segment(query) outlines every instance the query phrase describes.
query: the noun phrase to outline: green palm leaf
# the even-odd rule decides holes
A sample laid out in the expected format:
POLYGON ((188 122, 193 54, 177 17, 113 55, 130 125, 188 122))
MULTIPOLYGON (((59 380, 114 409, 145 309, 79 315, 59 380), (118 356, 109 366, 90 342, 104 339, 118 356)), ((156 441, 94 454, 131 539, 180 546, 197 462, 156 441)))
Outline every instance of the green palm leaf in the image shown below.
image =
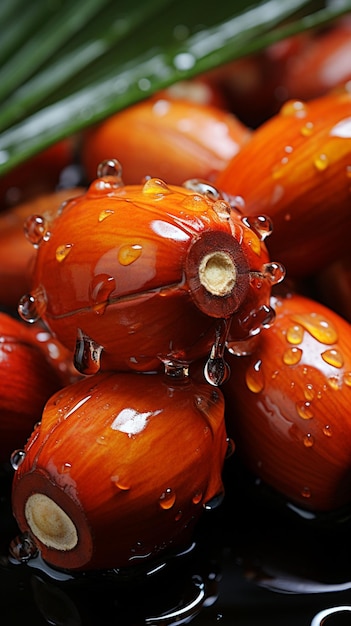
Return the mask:
POLYGON ((3 0, 0 9, 0 26, 2 34, 0 41, 0 175, 5 173, 24 160, 58 140, 73 134, 179 80, 191 77, 229 61, 259 50, 273 42, 300 31, 322 25, 351 10, 351 0, 339 0, 325 3, 305 0, 225 1, 214 2, 176 0, 87 0, 57 0, 51 3, 41 0, 31 3, 24 0, 3 0))

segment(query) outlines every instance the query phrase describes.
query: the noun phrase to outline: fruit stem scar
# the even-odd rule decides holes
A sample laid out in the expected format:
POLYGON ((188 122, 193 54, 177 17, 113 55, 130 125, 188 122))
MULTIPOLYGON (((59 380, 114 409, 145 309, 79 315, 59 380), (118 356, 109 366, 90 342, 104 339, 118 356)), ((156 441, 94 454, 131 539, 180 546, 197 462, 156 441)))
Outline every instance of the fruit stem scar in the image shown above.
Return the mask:
POLYGON ((204 256, 199 265, 199 280, 203 287, 211 294, 217 296, 228 296, 232 291, 236 282, 237 273, 235 265, 229 254, 223 251, 215 251, 204 256))
POLYGON ((78 544, 78 537, 76 528, 73 522, 64 510, 53 500, 44 494, 40 493, 35 493, 30 496, 27 501, 25 507, 25 516, 31 532, 47 547, 65 551, 73 549, 78 544))

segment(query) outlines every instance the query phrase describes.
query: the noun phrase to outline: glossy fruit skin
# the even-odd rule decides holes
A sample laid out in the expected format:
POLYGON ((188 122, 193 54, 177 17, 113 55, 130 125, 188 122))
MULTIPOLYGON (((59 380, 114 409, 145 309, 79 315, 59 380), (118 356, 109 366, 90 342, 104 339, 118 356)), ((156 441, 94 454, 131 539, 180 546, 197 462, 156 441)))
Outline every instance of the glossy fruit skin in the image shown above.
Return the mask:
POLYGON ((255 353, 247 358, 229 360, 233 374, 223 388, 225 398, 228 434, 235 439, 237 453, 250 470, 291 502, 303 509, 323 512, 337 510, 351 503, 351 344, 350 325, 335 313, 317 302, 297 294, 288 294, 284 297, 275 297, 273 304, 276 311, 275 323, 261 334, 255 353))
POLYGON ((212 346, 216 330, 222 319, 238 318, 231 328, 232 339, 236 341, 247 337, 252 327, 257 333, 257 323, 250 315, 268 304, 272 281, 267 251, 263 238, 242 220, 242 216, 218 195, 216 200, 209 196, 217 191, 210 187, 209 195, 200 194, 191 188, 168 186, 158 179, 150 179, 143 185, 125 186, 118 177, 107 176, 96 179, 85 194, 70 201, 48 226, 49 237, 43 237, 39 245, 31 293, 21 300, 19 310, 25 319, 33 321, 41 317, 58 339, 71 351, 76 353, 77 368, 83 373, 91 374, 100 369, 149 371, 159 369, 164 360, 190 361, 206 355, 212 346), (198 280, 201 259, 217 250, 229 256, 236 268, 235 284, 225 296, 211 294, 198 280))
POLYGON ((350 210, 350 174, 351 140, 350 120, 351 110, 351 94, 345 91, 308 102, 290 101, 284 104, 279 113, 254 132, 251 139, 223 172, 219 174, 215 182, 217 187, 231 194, 242 196, 245 201, 245 215, 263 213, 272 218, 274 230, 268 246, 271 256, 280 260, 286 268, 288 276, 299 277, 313 274, 349 248, 350 210))
POLYGON ((195 383, 189 379, 177 380, 162 375, 104 372, 71 385, 54 395, 45 406, 40 425, 33 433, 25 448, 26 456, 14 475, 12 501, 14 514, 22 532, 30 531, 45 561, 58 568, 81 570, 134 566, 159 556, 166 550, 177 550, 190 540, 195 523, 213 498, 223 493, 221 473, 228 446, 225 428, 223 396, 220 391, 206 384, 195 383), (60 536, 56 537, 58 545, 49 545, 45 535, 37 536, 28 518, 28 500, 34 494, 43 494, 61 507, 73 522, 79 539, 74 546, 66 549, 61 547, 60 536))
POLYGON ((181 185, 186 179, 197 178, 212 180, 217 172, 223 169, 249 138, 251 132, 235 116, 215 106, 199 104, 188 100, 162 97, 149 99, 126 109, 112 116, 98 126, 88 131, 83 140, 81 157, 90 181, 95 180, 98 164, 105 159, 116 158, 123 164, 123 176, 126 184, 139 184, 147 176, 162 178, 170 184, 181 185))
POLYGON ((61 388, 61 379, 50 362, 39 348, 28 326, 4 313, 0 313, 0 459, 1 464, 10 462, 10 457, 13 451, 22 447, 26 439, 31 433, 46 402, 52 394, 61 388))
POLYGON ((82 193, 84 188, 73 188, 40 195, 33 199, 2 211, 0 215, 0 305, 15 309, 21 296, 30 290, 33 267, 35 262, 36 250, 25 235, 24 226, 28 217, 39 214, 47 217, 55 213, 63 202, 68 198, 82 193))

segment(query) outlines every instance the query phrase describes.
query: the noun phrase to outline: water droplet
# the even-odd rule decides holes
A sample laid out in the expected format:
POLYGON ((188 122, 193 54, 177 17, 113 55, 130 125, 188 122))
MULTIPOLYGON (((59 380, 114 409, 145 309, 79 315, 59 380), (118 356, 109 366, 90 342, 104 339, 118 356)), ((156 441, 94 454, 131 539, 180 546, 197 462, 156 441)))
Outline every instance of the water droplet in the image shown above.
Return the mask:
POLYGON ((338 376, 332 376, 328 378, 328 384, 333 390, 337 390, 340 388, 341 384, 341 382, 338 376))
POLYGON ((23 563, 28 561, 28 560, 37 556, 38 550, 32 537, 29 532, 25 532, 11 541, 9 548, 9 552, 12 558, 19 562, 23 563))
POLYGON ((296 409, 298 414, 302 419, 307 420, 308 420, 313 418, 313 412, 311 408, 311 403, 306 401, 303 401, 296 403, 296 409))
POLYGON ((321 354, 322 359, 327 363, 337 368, 339 368, 343 367, 344 363, 343 355, 336 349, 329 349, 327 350, 321 354))
POLYGON ((300 348, 295 347, 291 347, 286 350, 283 355, 283 362, 287 365, 295 365, 300 362, 303 352, 300 348))
POLYGON ((264 388, 265 383, 263 373, 261 369, 262 365, 261 359, 259 359, 249 367, 247 371, 245 376, 246 384, 250 391, 257 393, 261 392, 264 388))
POLYGON ((131 487, 128 481, 124 480, 118 475, 114 475, 110 477, 112 482, 120 491, 129 491, 131 487))
POLYGON ((329 164, 329 160, 327 156, 323 153, 320 153, 314 160, 314 164, 317 170, 320 171, 325 171, 329 164))
POLYGON ((304 437, 303 440, 304 446, 308 448, 308 447, 312 447, 314 444, 314 439, 311 433, 307 433, 304 437))
POLYGON ((86 335, 78 327, 76 346, 74 356, 74 365, 79 372, 85 375, 89 375, 97 373, 100 368, 100 359, 103 348, 92 339, 86 335))
POLYGON ((351 387, 351 372, 345 372, 343 378, 343 382, 344 382, 346 386, 351 387))
POLYGON ((180 521, 181 517, 182 519, 183 513, 180 509, 175 516, 175 518, 174 518, 176 522, 180 521))
POLYGON ((70 471, 72 467, 72 464, 68 462, 65 462, 61 467, 61 473, 66 474, 68 474, 70 471))
POLYGON ((225 383, 230 378, 230 369, 224 358, 224 354, 226 347, 226 341, 230 327, 228 320, 221 320, 216 329, 216 337, 209 356, 204 368, 204 375, 207 382, 215 387, 225 383))
POLYGON ((68 256, 72 249, 73 245, 74 244, 62 244, 57 247, 55 257, 56 255, 56 260, 61 263, 68 256))
POLYGON ((293 116, 302 118, 306 116, 307 112, 306 106, 304 102, 296 100, 290 100, 283 104, 280 110, 280 115, 285 116, 283 117, 293 116))
POLYGON ((130 265, 136 261, 140 257, 142 253, 142 246, 138 244, 125 244, 120 247, 118 253, 118 260, 121 265, 126 266, 130 265))
POLYGON ((285 269, 283 265, 279 263, 275 262, 271 262, 263 265, 262 270, 263 276, 270 281, 272 285, 280 283, 284 279, 285 275, 285 269))
POLYGON ((102 222, 106 219, 114 214, 114 210, 106 209, 101 211, 98 217, 98 221, 101 222, 102 222))
POLYGON ((289 327, 287 330, 286 338, 289 343, 295 345, 296 345, 300 344, 303 340, 304 334, 304 330, 302 326, 298 324, 294 324, 294 325, 289 327))
POLYGON ((193 504, 197 505, 198 504, 201 502, 203 495, 202 491, 201 490, 197 490, 194 494, 192 498, 192 500, 193 504))
POLYGON ((120 162, 116 159, 109 159, 101 161, 97 168, 97 177, 100 178, 109 177, 113 177, 117 179, 117 182, 122 182, 122 166, 120 162))
POLYGON ((189 377, 189 363, 185 361, 181 361, 179 360, 159 357, 162 362, 163 362, 164 366, 165 375, 175 380, 187 380, 189 377))
POLYGON ((324 426, 322 430, 323 434, 327 437, 331 437, 332 435, 332 430, 331 426, 327 424, 327 425, 324 426))
POLYGON ((223 220, 229 220, 231 215, 231 206, 224 200, 217 200, 213 205, 213 209, 216 213, 219 218, 223 220))
POLYGON ((235 444, 232 438, 228 437, 227 440, 227 449, 225 457, 226 459, 231 457, 233 454, 235 450, 235 444))
POLYGON ((162 180, 157 178, 149 178, 144 184, 142 189, 142 193, 146 195, 164 195, 172 193, 172 191, 168 185, 162 180))
POLYGON ((98 314, 102 314, 105 310, 109 302, 109 299, 116 287, 115 280, 114 278, 107 274, 97 274, 92 280, 89 286, 89 295, 92 306, 94 310, 98 314))
POLYGON ((309 487, 305 486, 302 490, 301 493, 302 497, 309 499, 311 496, 311 491, 309 487))
POLYGON ((273 224, 271 218, 267 216, 262 215, 258 216, 245 216, 241 219, 243 223, 254 231, 260 239, 263 242, 267 237, 271 235, 273 231, 273 224))
POLYGON ((170 510, 168 509, 172 508, 175 503, 176 499, 176 495, 174 491, 170 488, 167 488, 161 495, 159 498, 159 503, 161 508, 165 510, 170 510))
POLYGON ((306 137, 310 136, 312 134, 314 130, 314 126, 313 122, 309 122, 306 122, 304 126, 301 127, 301 134, 306 137))
POLYGON ((206 181, 199 179, 189 179, 183 183, 183 187, 192 191, 196 193, 204 195, 209 198, 215 201, 221 198, 221 194, 218 189, 206 181))
POLYGON ((311 385, 310 383, 306 385, 304 392, 305 397, 307 401, 311 401, 313 400, 315 396, 315 392, 312 383, 311 385))
POLYGON ((46 219, 42 216, 38 215, 32 215, 27 218, 24 223, 24 233, 28 241, 36 248, 38 248, 42 241, 47 241, 50 236, 48 229, 48 223, 46 219))
POLYGON ((18 469, 25 459, 26 455, 25 451, 21 449, 16 449, 16 450, 12 452, 10 459, 10 463, 13 469, 16 470, 18 469))
POLYGON ((209 209, 210 203, 206 196, 198 194, 193 194, 189 195, 186 195, 182 201, 181 206, 188 211, 205 213, 209 209))
POLYGON ((29 323, 33 323, 39 320, 41 316, 45 313, 47 305, 46 293, 43 287, 40 286, 30 294, 25 294, 20 300, 18 306, 18 312, 21 318, 29 323))
POLYGON ((217 494, 209 500, 203 505, 206 510, 213 510, 217 508, 223 503, 224 497, 224 491, 221 491, 221 492, 217 494))
POLYGON ((335 343, 338 339, 338 334, 333 324, 320 314, 314 313, 309 314, 294 315, 294 320, 298 322, 303 328, 309 332, 311 336, 320 342, 329 345, 335 343))

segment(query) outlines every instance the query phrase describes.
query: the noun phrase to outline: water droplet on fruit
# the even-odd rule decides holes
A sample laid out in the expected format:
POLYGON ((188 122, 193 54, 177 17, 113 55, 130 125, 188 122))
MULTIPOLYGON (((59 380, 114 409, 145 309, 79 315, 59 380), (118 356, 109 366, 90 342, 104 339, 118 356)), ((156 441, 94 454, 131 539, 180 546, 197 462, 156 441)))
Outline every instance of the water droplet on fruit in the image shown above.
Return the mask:
POLYGON ((327 425, 324 426, 322 430, 323 434, 327 437, 331 437, 332 435, 332 431, 331 426, 327 424, 327 425))
POLYGON ((343 378, 343 382, 344 382, 346 386, 351 387, 351 372, 345 372, 343 378))
POLYGON ((311 433, 307 433, 304 437, 303 440, 304 446, 308 448, 313 446, 314 444, 314 439, 311 433))
POLYGON ((46 219, 42 216, 38 215, 32 215, 27 218, 24 223, 24 233, 28 241, 36 248, 38 248, 42 241, 47 241, 50 236, 48 229, 48 223, 46 219))
POLYGON ((79 372, 85 375, 89 375, 97 373, 100 369, 100 359, 103 348, 92 339, 86 335, 78 327, 76 346, 74 356, 74 365, 79 372))
POLYGON ((280 283, 284 279, 285 275, 285 269, 283 265, 279 263, 275 262, 271 262, 263 265, 262 270, 263 275, 268 278, 272 285, 280 283))
POLYGON ((305 103, 301 101, 295 100, 290 100, 283 104, 280 110, 280 115, 286 117, 290 116, 301 117, 301 118, 305 117, 307 113, 307 109, 305 103))
POLYGON ((306 401, 296 402, 296 409, 298 414, 302 419, 307 420, 312 419, 314 415, 311 407, 311 403, 306 401))
POLYGON ((341 382, 338 376, 330 376, 328 379, 328 385, 334 390, 338 390, 340 387, 341 386, 341 382))
POLYGON ((217 508, 223 503, 224 497, 224 491, 221 491, 221 492, 217 494, 209 500, 205 502, 203 506, 204 506, 205 510, 213 510, 217 508))
POLYGON ((198 194, 201 194, 215 201, 221 198, 221 194, 218 189, 206 181, 199 179, 189 179, 183 183, 183 187, 192 191, 198 194))
POLYGON ((230 327, 228 320, 221 320, 216 329, 216 337, 209 356, 204 368, 204 375, 207 382, 215 387, 225 383, 230 378, 230 369, 224 358, 224 354, 226 347, 226 342, 230 327))
POLYGON ((343 367, 344 363, 344 359, 342 354, 341 354, 339 350, 335 349, 329 349, 327 350, 321 354, 322 359, 327 363, 337 368, 339 368, 343 367))
POLYGON ((230 219, 231 211, 231 206, 224 200, 217 200, 213 205, 213 209, 216 213, 219 218, 226 221, 230 219))
POLYGON ((174 491, 170 488, 167 488, 161 495, 159 498, 159 504, 161 508, 165 510, 170 510, 168 509, 172 508, 175 503, 176 499, 176 495, 174 491))
POLYGON ((20 300, 18 306, 18 312, 21 318, 29 323, 33 323, 39 320, 41 316, 45 313, 47 305, 46 293, 43 287, 40 286, 30 294, 25 294, 20 300))
POLYGON ((11 541, 9 548, 9 552, 11 557, 17 561, 22 563, 26 562, 30 559, 36 557, 38 553, 38 549, 30 533, 29 532, 25 532, 11 541))
POLYGON ((118 260, 121 265, 126 266, 130 265, 136 261, 140 257, 142 253, 142 246, 138 244, 125 244, 120 247, 118 253, 118 260))
POLYGON ((314 160, 314 164, 317 170, 320 171, 325 171, 329 164, 329 160, 327 156, 323 153, 320 153, 314 160))
POLYGON ((123 172, 121 163, 116 159, 106 159, 99 164, 97 168, 97 178, 111 177, 115 177, 118 181, 122 182, 122 174, 123 172))
POLYGON ((305 398, 307 401, 311 401, 313 400, 315 396, 315 392, 312 383, 311 385, 310 383, 306 385, 304 392, 305 398))
POLYGON ((66 259, 69 254, 72 250, 73 244, 62 244, 57 247, 56 250, 55 257, 56 255, 56 260, 61 263, 64 259, 66 259))
POLYGON ((303 340, 304 334, 304 330, 302 326, 298 324, 293 324, 295 325, 291 326, 287 329, 286 337, 287 341, 291 344, 296 345, 300 344, 303 340))
POLYGON ((310 136, 313 132, 314 130, 314 126, 313 122, 309 122, 311 121, 307 122, 306 122, 304 126, 302 126, 301 130, 301 134, 306 137, 310 136))
POLYGON ((273 224, 271 218, 267 216, 262 215, 258 216, 245 216, 241 219, 243 223, 254 231, 260 239, 263 242, 267 237, 271 235, 273 231, 273 224))
POLYGON ((162 180, 157 178, 149 178, 144 184, 142 189, 142 193, 146 195, 164 195, 172 193, 172 191, 168 185, 162 180))
POLYGON ((192 500, 193 504, 197 505, 198 504, 201 502, 203 495, 202 491, 201 490, 197 490, 194 494, 192 498, 192 500))
POLYGON ((111 476, 111 482, 121 491, 129 491, 131 487, 130 486, 128 482, 124 480, 118 475, 115 475, 111 476))
POLYGON ((235 444, 232 438, 228 437, 227 440, 227 449, 225 457, 226 459, 230 458, 233 454, 235 450, 235 444))
POLYGON ((92 280, 89 286, 89 293, 90 301, 92 305, 94 311, 98 314, 103 314, 109 302, 109 299, 116 287, 115 280, 114 278, 107 274, 97 274, 92 280))
POLYGON ((18 469, 25 459, 26 455, 25 451, 21 449, 16 449, 18 450, 13 451, 10 458, 10 463, 13 469, 16 470, 18 469))
POLYGON ((309 332, 311 336, 320 342, 329 345, 335 343, 338 339, 338 334, 333 324, 320 314, 314 313, 308 314, 294 315, 294 320, 298 322, 303 328, 309 332))
POLYGON ((189 364, 188 362, 175 359, 171 359, 167 357, 163 357, 159 356, 160 360, 163 362, 164 366, 165 375, 170 378, 176 380, 188 380, 189 376, 189 364))
POLYGON ((291 347, 286 350, 283 355, 283 362, 287 365, 295 365, 300 362, 303 353, 301 349, 297 347, 291 347))
POLYGON ((181 203, 181 206, 185 209, 189 211, 197 212, 201 212, 205 213, 209 208, 210 203, 206 196, 194 193, 194 194, 184 196, 184 198, 181 203))
POLYGON ((246 372, 245 378, 248 389, 254 393, 260 393, 264 388, 265 381, 264 380, 264 376, 262 370, 262 363, 261 359, 259 359, 251 365, 246 372))
POLYGON ((302 497, 309 499, 311 496, 311 491, 309 487, 305 486, 302 490, 301 493, 302 497))
POLYGON ((109 217, 111 217, 114 213, 114 211, 109 209, 105 209, 101 211, 98 217, 98 221, 101 222, 102 222, 109 217))

